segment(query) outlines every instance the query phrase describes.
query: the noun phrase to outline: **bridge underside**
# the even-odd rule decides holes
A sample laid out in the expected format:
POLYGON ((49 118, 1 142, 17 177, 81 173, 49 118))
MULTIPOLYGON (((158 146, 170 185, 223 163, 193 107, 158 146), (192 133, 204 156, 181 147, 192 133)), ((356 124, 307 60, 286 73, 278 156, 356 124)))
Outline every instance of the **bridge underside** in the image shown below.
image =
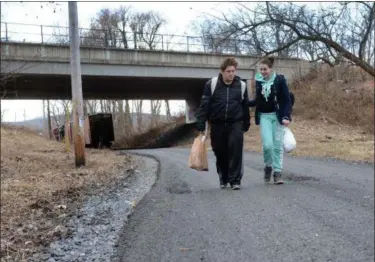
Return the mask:
MULTIPOLYGON (((90 99, 165 99, 184 100, 190 98, 196 98, 201 96, 206 79, 178 78, 150 78, 105 76, 87 76, 83 75, 82 79, 83 99, 90 99)), ((4 87, 1 88, 1 96, 4 99, 71 99, 71 80, 70 75, 40 75, 24 74, 6 82, 4 87)))

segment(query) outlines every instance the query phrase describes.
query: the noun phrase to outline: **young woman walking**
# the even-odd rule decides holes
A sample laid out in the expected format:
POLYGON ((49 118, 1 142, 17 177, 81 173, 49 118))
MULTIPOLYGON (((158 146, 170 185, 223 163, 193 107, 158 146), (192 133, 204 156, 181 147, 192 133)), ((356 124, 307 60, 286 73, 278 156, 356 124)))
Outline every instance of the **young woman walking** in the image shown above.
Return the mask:
POLYGON ((274 183, 277 184, 283 184, 282 175, 284 146, 283 148, 284 128, 291 122, 291 102, 289 90, 284 76, 273 71, 274 57, 266 57, 260 61, 260 73, 257 73, 255 77, 256 83, 256 94, 255 99, 249 101, 249 107, 256 107, 255 114, 255 119, 256 125, 260 125, 260 130, 261 134, 263 154, 265 167, 264 168, 264 178, 265 182, 269 182, 273 171, 274 183))

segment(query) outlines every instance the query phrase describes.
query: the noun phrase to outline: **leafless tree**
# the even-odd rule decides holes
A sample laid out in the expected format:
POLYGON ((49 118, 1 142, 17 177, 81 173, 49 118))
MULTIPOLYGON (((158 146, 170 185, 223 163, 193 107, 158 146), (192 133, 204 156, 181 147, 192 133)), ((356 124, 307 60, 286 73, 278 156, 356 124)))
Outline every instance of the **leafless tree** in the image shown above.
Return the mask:
POLYGON ((227 52, 236 53, 241 53, 241 52, 237 45, 240 44, 233 38, 229 38, 230 31, 228 31, 228 25, 220 21, 210 19, 206 19, 200 23, 200 21, 193 23, 193 30, 199 34, 202 42, 204 52, 220 53, 227 52))
POLYGON ((133 13, 130 6, 121 6, 117 9, 112 10, 108 9, 103 9, 98 12, 95 18, 92 19, 90 30, 83 32, 83 45, 101 47, 121 47, 126 49, 130 47, 128 42, 133 41, 134 43, 134 48, 149 49, 155 49, 157 41, 158 43, 158 33, 162 26, 166 24, 166 21, 162 18, 160 14, 151 11, 146 13, 140 12, 133 13), (133 35, 127 33, 131 31, 133 35))
POLYGON ((157 125, 158 120, 160 116, 161 110, 161 104, 162 106, 161 100, 152 100, 150 101, 151 109, 151 126, 153 127, 157 125))
POLYGON ((53 28, 52 37, 53 40, 52 41, 53 43, 63 45, 69 45, 69 34, 68 29, 70 28, 64 28, 57 26, 53 28))
POLYGON ((85 100, 84 102, 87 109, 87 113, 90 115, 95 114, 98 112, 98 100, 85 100))
POLYGON ((62 107, 61 109, 57 104, 57 101, 48 101, 47 104, 49 103, 50 105, 50 109, 51 117, 53 118, 51 122, 51 126, 53 125, 52 122, 54 123, 54 127, 55 125, 58 129, 62 124, 61 121, 61 117, 64 117, 63 111, 62 107))
MULTIPOLYGON (((279 47, 285 44, 285 43, 291 36, 292 32, 279 23, 274 23, 268 28, 265 27, 253 28, 245 34, 241 34, 235 30, 235 26, 221 19, 213 19, 210 17, 202 21, 196 21, 193 25, 193 30, 198 33, 201 37, 205 52, 223 53, 228 52, 228 53, 241 54, 262 55, 262 54, 266 48, 279 47)), ((250 23, 257 21, 259 15, 255 12, 252 17, 242 9, 239 9, 233 16, 238 20, 250 23)), ((292 46, 278 52, 279 56, 289 57, 293 54, 292 46)))
POLYGON ((169 100, 165 100, 166 109, 166 113, 168 121, 170 121, 172 118, 170 107, 169 100))
POLYGON ((48 129, 48 135, 49 139, 52 139, 53 135, 52 137, 52 128, 51 115, 50 100, 47 100, 47 113, 48 129))
POLYGON ((128 41, 129 43, 127 32, 129 25, 130 27, 131 11, 131 7, 129 6, 120 6, 120 8, 119 9, 115 11, 118 19, 117 28, 119 31, 121 35, 122 44, 125 49, 129 48, 128 41))
POLYGON ((155 49, 157 41, 158 32, 159 32, 162 26, 166 24, 166 20, 162 18, 160 14, 155 12, 151 11, 146 13, 136 13, 132 15, 130 26, 134 34, 135 42, 138 42, 138 48, 151 49, 155 49))
POLYGON ((13 95, 18 98, 18 92, 16 88, 15 87, 11 88, 10 87, 14 81, 21 76, 22 71, 32 67, 36 65, 30 65, 30 61, 22 62, 22 64, 16 68, 10 71, 9 69, 10 67, 10 63, 5 56, 1 56, 1 60, 0 62, 1 66, 0 73, 1 71, 0 80, 0 95, 2 99, 7 97, 9 95, 13 95))
POLYGON ((97 14, 95 18, 92 19, 91 23, 90 30, 86 31, 87 32, 82 32, 83 38, 82 42, 84 46, 107 47, 118 47, 121 43, 120 38, 120 32, 117 27, 117 26, 120 21, 120 17, 119 13, 111 10, 107 8, 100 10, 97 14))
POLYGON ((125 100, 125 111, 124 118, 125 128, 127 132, 132 132, 133 130, 133 119, 132 114, 130 108, 130 102, 129 100, 125 100))
POLYGON ((283 51, 295 47, 297 43, 314 43, 313 47, 315 50, 315 61, 322 60, 331 65, 338 63, 345 59, 358 66, 371 75, 375 77, 375 69, 368 61, 367 57, 369 53, 373 53, 374 45, 371 41, 371 34, 374 30, 375 12, 375 2, 358 2, 332 3, 330 7, 321 8, 318 10, 307 9, 306 5, 301 6, 291 3, 273 3, 268 2, 259 4, 255 8, 251 8, 242 3, 237 4, 237 10, 232 14, 223 14, 219 17, 215 15, 214 19, 228 25, 227 30, 224 32, 228 38, 233 37, 246 40, 255 32, 259 35, 260 29, 263 35, 268 36, 267 40, 257 47, 262 51, 262 55, 279 54, 283 51), (354 7, 360 15, 356 16, 351 15, 354 7), (279 28, 280 34, 273 33, 279 28))
POLYGON ((143 106, 143 100, 134 100, 134 104, 136 115, 137 124, 137 128, 139 132, 142 130, 143 106))
POLYGON ((3 122, 5 114, 8 110, 3 108, 1 108, 1 117, 0 122, 3 122))

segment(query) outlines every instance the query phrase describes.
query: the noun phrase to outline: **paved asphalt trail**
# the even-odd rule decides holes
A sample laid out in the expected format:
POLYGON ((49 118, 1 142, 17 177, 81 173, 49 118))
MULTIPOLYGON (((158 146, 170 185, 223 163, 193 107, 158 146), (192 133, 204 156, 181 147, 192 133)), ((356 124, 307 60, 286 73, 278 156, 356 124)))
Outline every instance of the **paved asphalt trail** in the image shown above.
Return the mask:
POLYGON ((138 205, 124 229, 117 247, 117 253, 111 261, 161 262, 172 261, 184 262, 205 261, 225 262, 232 261, 258 261, 262 262, 275 261, 321 261, 360 262, 374 261, 374 167, 369 165, 352 165, 341 162, 312 160, 285 157, 285 171, 286 185, 265 184, 263 180, 261 155, 256 153, 246 153, 244 157, 245 169, 241 191, 236 191, 219 189, 218 178, 215 171, 213 153, 209 153, 209 172, 197 172, 187 167, 189 150, 180 148, 166 149, 131 151, 137 153, 151 155, 160 161, 160 175, 154 187, 138 205))

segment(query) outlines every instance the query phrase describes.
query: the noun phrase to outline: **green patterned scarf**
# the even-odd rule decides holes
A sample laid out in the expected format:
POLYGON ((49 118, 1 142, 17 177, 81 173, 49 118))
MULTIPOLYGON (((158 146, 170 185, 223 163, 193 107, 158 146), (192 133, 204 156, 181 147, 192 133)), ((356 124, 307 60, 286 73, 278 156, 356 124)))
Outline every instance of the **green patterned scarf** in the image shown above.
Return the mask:
POLYGON ((255 80, 261 82, 262 86, 262 94, 267 102, 268 100, 268 98, 271 92, 271 87, 274 82, 276 75, 276 73, 272 73, 272 74, 268 80, 265 80, 261 73, 256 73, 255 78, 255 80))

